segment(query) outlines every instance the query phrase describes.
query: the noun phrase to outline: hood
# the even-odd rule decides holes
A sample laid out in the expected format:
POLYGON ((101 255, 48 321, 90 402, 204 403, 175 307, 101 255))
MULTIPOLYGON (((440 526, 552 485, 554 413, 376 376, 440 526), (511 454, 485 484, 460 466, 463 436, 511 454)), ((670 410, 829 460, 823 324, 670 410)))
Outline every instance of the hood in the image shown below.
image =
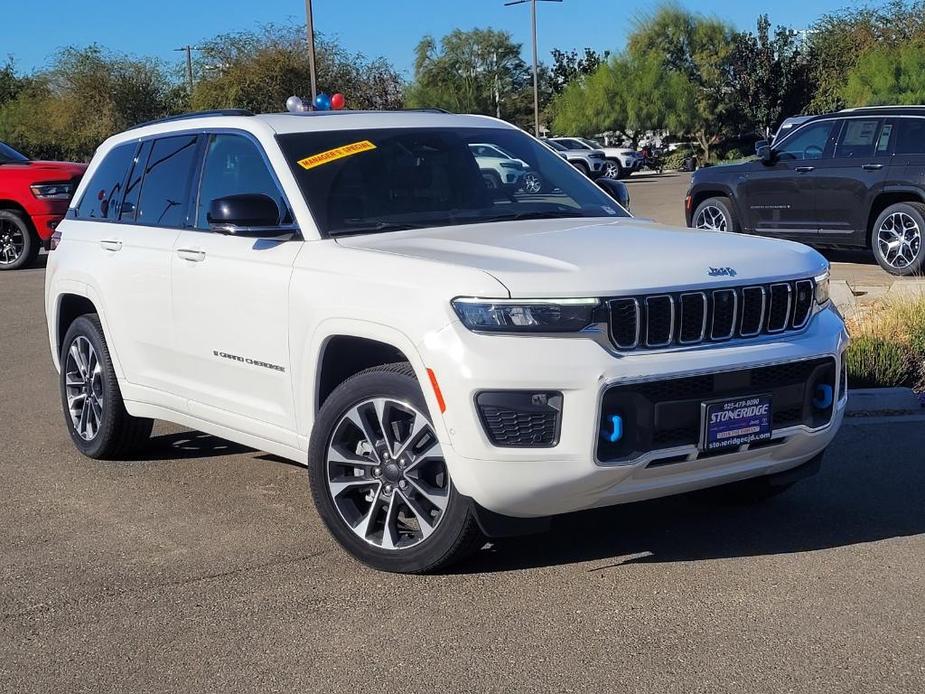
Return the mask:
POLYGON ((5 171, 15 170, 35 181, 51 181, 58 180, 62 181, 83 175, 87 168, 86 164, 67 162, 45 161, 29 161, 27 162, 12 162, 0 165, 0 175, 5 171))
POLYGON ((803 244, 743 235, 671 227, 629 218, 621 219, 565 219, 478 224, 338 238, 338 243, 347 247, 394 254, 473 268, 489 273, 506 286, 514 298, 600 296, 737 285, 812 276, 823 272, 828 265, 822 256, 803 244), (710 276, 711 269, 730 269, 735 275, 726 274, 710 276))

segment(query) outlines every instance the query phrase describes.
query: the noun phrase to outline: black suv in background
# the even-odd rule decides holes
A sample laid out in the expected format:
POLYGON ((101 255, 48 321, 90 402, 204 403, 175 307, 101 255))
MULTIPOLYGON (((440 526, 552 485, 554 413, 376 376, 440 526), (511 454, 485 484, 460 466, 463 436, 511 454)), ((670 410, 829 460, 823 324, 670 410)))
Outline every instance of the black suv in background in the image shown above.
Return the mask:
POLYGON ((695 172, 684 204, 688 226, 715 230, 744 232, 795 240, 817 247, 870 248, 881 267, 895 275, 921 274, 925 266, 925 107, 893 106, 853 109, 812 117, 772 144, 760 142, 755 146, 759 158, 740 163, 703 168, 695 172))

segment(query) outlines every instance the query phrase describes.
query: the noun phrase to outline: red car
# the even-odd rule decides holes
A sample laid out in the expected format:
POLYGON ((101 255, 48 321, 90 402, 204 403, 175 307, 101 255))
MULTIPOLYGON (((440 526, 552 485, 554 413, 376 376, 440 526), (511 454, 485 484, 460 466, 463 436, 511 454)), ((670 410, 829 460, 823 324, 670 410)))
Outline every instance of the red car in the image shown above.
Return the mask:
POLYGON ((17 269, 30 265, 35 259, 42 245, 46 245, 58 223, 65 215, 71 196, 86 168, 85 164, 63 162, 33 161, 0 141, 0 271, 17 269))

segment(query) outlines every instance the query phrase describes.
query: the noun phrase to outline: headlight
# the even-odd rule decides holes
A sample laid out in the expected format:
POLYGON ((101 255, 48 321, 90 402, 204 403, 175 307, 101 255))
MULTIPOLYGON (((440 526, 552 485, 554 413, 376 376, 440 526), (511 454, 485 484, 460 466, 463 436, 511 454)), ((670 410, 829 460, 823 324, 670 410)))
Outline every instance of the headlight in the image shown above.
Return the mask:
POLYGON ((829 291, 830 277, 828 269, 826 272, 814 278, 815 288, 815 300, 818 305, 823 305, 829 301, 829 291))
POLYGON ((519 300, 464 298, 454 299, 451 303, 456 313, 467 328, 476 332, 537 333, 579 332, 594 322, 593 318, 594 310, 600 303, 598 299, 588 298, 566 299, 529 299, 519 300))
POLYGON ((35 197, 43 199, 52 199, 69 200, 73 192, 73 183, 56 183, 34 184, 30 186, 32 192, 35 197))

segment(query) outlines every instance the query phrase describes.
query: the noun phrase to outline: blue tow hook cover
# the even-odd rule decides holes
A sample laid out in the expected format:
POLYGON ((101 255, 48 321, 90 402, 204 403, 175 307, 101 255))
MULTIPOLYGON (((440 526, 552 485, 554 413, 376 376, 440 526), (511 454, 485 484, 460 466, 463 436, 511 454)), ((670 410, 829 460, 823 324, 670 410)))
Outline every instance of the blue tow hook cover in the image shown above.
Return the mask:
POLYGON ((817 409, 822 410, 826 409, 832 405, 834 394, 833 387, 828 384, 817 384, 815 391, 815 397, 812 402, 813 406, 817 409))
POLYGON ((612 424, 612 431, 609 432, 602 430, 602 436, 611 443, 615 443, 621 440, 623 433, 623 421, 621 415, 611 415, 609 418, 612 424))

